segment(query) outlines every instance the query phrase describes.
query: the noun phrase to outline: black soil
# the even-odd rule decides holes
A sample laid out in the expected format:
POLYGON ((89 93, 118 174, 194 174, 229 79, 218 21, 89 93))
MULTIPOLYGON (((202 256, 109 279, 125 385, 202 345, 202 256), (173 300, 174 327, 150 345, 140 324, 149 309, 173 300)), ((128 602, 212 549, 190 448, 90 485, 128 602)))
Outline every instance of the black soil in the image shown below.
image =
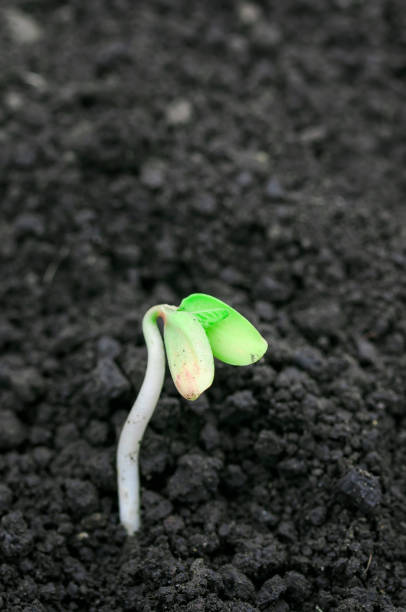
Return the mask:
POLYGON ((134 0, 3 0, 0 9, 0 255, 1 259, 0 560, 0 610, 15 612, 81 611, 294 612, 406 611, 406 261, 405 148, 405 7, 402 0, 288 0, 269 2, 134 0), (241 369, 217 363, 214 385, 195 404, 180 399, 169 376, 142 447, 143 530, 129 540, 118 523, 115 465, 117 435, 141 383, 147 359, 140 324, 147 307, 162 302, 175 304, 194 291, 208 292, 232 304, 255 323, 271 345, 261 363, 241 369))

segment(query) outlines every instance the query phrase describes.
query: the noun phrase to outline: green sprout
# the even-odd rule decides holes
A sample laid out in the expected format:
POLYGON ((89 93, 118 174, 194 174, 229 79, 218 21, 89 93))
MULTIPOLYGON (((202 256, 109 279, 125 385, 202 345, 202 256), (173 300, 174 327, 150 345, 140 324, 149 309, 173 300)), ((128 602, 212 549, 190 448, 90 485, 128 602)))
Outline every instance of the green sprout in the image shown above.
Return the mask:
POLYGON ((164 381, 165 369, 165 347, 171 376, 179 393, 187 400, 195 400, 212 384, 214 376, 214 357, 228 364, 240 366, 252 364, 260 359, 267 349, 267 343, 251 323, 234 309, 218 299, 205 294, 195 293, 184 299, 178 307, 163 304, 154 306, 147 311, 143 319, 143 332, 148 352, 147 370, 139 393, 121 432, 117 454, 118 496, 121 522, 130 536, 140 529, 140 493, 138 460, 139 449, 144 432, 157 404, 164 381), (163 342, 157 323, 158 317, 163 320, 163 342))

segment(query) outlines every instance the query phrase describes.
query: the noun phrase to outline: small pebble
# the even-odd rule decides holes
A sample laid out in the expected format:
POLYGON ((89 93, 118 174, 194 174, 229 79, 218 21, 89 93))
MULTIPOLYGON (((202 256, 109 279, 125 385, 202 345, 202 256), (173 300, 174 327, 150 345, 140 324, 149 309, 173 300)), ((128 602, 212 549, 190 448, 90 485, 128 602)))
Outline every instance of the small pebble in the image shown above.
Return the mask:
POLYGON ((238 8, 238 15, 241 22, 245 25, 252 25, 256 23, 261 17, 261 10, 259 6, 253 3, 249 2, 242 2, 238 8))
POLYGON ((15 8, 9 7, 4 13, 9 30, 15 42, 19 44, 33 44, 40 40, 42 36, 42 30, 37 21, 35 20, 29 15, 15 8))
POLYGON ((379 357, 376 349, 374 345, 363 337, 359 337, 355 340, 357 352, 360 363, 368 365, 373 364, 377 364, 379 360, 379 357))
POLYGON ((176 126, 177 125, 182 125, 187 124, 190 120, 192 116, 192 105, 188 100, 180 99, 176 100, 169 105, 166 110, 166 116, 168 124, 176 126))

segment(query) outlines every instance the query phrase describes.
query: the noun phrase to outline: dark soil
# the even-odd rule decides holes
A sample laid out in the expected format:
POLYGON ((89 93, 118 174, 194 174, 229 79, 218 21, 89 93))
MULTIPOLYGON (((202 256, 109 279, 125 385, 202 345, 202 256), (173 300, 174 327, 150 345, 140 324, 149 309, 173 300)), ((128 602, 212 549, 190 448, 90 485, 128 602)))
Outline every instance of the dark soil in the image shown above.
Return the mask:
POLYGON ((283 612, 400 612, 406 610, 406 242, 404 103, 406 10, 402 0, 288 0, 269 2, 146 0, 3 0, 0 9, 0 237, 1 275, 0 544, 0 610, 15 612, 94 611, 283 612), (175 304, 192 291, 208 292, 230 303, 253 321, 271 344, 261 363, 243 369, 217 364, 214 385, 194 404, 180 399, 168 375, 159 406, 142 444, 143 530, 130 540, 118 524, 115 467, 117 435, 141 383, 147 359, 140 324, 147 307, 164 302, 175 304))

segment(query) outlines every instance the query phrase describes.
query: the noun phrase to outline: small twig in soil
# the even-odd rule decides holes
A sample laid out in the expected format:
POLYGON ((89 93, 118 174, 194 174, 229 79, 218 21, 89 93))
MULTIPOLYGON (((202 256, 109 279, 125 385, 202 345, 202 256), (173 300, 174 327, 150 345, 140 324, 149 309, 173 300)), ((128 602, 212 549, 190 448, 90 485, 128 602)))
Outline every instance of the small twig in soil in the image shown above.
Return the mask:
POLYGON ((364 574, 368 574, 367 573, 370 567, 372 560, 373 556, 372 552, 371 552, 368 559, 367 565, 364 571, 364 574))
POLYGON ((63 260, 67 258, 70 252, 70 247, 64 246, 60 250, 56 259, 51 262, 48 266, 43 276, 43 284, 46 285, 52 284, 56 274, 63 260))

